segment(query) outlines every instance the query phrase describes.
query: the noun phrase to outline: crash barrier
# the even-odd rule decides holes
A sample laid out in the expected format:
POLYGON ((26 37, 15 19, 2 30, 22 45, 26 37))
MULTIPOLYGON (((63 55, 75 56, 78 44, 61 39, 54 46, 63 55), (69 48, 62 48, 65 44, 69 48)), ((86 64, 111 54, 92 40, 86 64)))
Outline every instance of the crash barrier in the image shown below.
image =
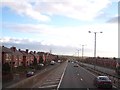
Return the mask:
POLYGON ((112 75, 105 72, 103 72, 99 70, 95 69, 92 67, 87 66, 82 63, 83 64, 78 64, 81 66, 94 73, 100 76, 100 75, 104 75, 109 77, 112 81, 113 85, 117 88, 120 89, 120 76, 116 75, 112 75))

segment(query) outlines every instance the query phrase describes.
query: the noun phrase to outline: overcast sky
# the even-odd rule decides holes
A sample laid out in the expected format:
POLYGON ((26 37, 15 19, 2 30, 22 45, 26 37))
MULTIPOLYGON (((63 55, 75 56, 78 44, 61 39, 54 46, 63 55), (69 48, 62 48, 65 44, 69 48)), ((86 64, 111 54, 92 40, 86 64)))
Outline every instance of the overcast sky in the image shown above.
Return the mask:
POLYGON ((1 0, 0 5, 1 10, 2 8, 2 18, 0 18, 1 24, 2 22, 2 36, 0 40, 4 46, 8 47, 15 46, 19 49, 24 49, 28 48, 30 50, 42 51, 49 52, 50 50, 55 54, 76 55, 78 55, 78 50, 80 50, 79 54, 81 57, 81 51, 82 45, 86 45, 84 47, 84 55, 87 56, 94 56, 94 33, 88 33, 88 31, 97 32, 97 56, 106 57, 117 57, 118 55, 118 1, 120 0, 18 0, 1 0), (99 33, 101 31, 104 33, 99 33))

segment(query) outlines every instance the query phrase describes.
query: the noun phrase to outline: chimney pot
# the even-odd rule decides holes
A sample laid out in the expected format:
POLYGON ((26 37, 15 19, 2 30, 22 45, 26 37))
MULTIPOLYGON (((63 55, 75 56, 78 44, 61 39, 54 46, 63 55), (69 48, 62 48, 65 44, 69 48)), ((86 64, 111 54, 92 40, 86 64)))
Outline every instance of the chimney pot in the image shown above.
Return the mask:
POLYGON ((26 49, 26 53, 28 53, 28 51, 30 50, 26 49))

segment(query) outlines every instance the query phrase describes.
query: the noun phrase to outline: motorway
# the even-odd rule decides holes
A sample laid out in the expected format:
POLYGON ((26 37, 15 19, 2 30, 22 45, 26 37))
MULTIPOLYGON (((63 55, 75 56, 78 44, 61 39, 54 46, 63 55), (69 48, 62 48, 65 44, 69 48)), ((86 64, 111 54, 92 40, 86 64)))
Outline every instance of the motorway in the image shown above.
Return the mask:
MULTIPOLYGON (((98 89, 94 86, 93 81, 96 76, 97 75, 95 75, 89 71, 78 65, 78 67, 73 67, 78 63, 70 62, 67 61, 63 63, 58 67, 52 71, 50 71, 52 72, 48 74, 45 79, 41 80, 41 82, 39 82, 36 84, 35 84, 33 88, 47 88, 58 89, 56 88, 60 89, 67 88, 65 89, 69 88, 67 89, 73 88, 77 88, 81 90, 83 89, 86 90, 93 90, 91 89, 100 90, 104 90, 102 89, 98 89)), ((113 88, 114 90, 116 89, 114 88, 113 88)), ((109 90, 108 88, 107 90, 109 90)), ((112 90, 111 88, 110 90, 112 90)))
MULTIPOLYGON (((20 87, 27 88, 47 88, 56 90, 65 88, 66 89, 73 88, 77 88, 81 90, 83 89, 84 90, 94 90, 92 89, 99 90, 103 90, 103 89, 98 89, 94 86, 93 81, 96 76, 97 75, 95 75, 89 71, 82 67, 78 65, 78 67, 74 67, 77 63, 65 61, 66 62, 60 63, 56 63, 55 65, 51 65, 51 66, 46 68, 45 70, 38 74, 37 74, 34 76, 22 82, 20 83, 22 84, 17 84, 18 86, 16 87, 22 86, 20 87), (31 82, 31 84, 29 80, 33 81, 31 82), (24 83, 27 82, 29 83, 24 83)), ((110 89, 111 90, 118 90, 114 88, 112 89, 110 89)), ((105 88, 104 90, 107 90, 105 88)), ((109 90, 109 89, 107 89, 108 90, 109 90)))
POLYGON ((95 77, 93 74, 83 68, 79 66, 80 67, 74 67, 74 66, 76 63, 69 62, 67 66, 66 71, 65 71, 63 79, 61 83, 60 88, 88 88, 86 89, 91 88, 95 88, 94 84, 93 86, 93 81, 95 77))

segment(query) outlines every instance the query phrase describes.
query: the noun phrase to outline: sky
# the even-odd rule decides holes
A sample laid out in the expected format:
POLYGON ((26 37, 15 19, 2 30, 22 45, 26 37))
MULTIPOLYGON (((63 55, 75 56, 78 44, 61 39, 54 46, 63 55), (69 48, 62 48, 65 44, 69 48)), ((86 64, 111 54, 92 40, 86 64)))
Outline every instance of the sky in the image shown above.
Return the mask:
POLYGON ((118 4, 119 0, 65 0, 13 0, 0 0, 0 8, 2 13, 0 16, 1 16, 0 20, 1 26, 1 38, 0 40, 4 46, 9 47, 16 46, 18 50, 19 49, 28 49, 34 51, 40 51, 47 52, 51 51, 53 54, 62 55, 69 55, 78 56, 78 50, 79 52, 79 56, 83 55, 82 54, 82 45, 84 45, 84 56, 89 56, 93 57, 94 55, 94 42, 95 36, 94 32, 97 32, 96 37, 96 56, 105 57, 118 57, 118 16, 119 18, 118 11, 118 4), (92 31, 89 34, 88 31, 92 31), (104 33, 99 33, 102 32, 104 33))

